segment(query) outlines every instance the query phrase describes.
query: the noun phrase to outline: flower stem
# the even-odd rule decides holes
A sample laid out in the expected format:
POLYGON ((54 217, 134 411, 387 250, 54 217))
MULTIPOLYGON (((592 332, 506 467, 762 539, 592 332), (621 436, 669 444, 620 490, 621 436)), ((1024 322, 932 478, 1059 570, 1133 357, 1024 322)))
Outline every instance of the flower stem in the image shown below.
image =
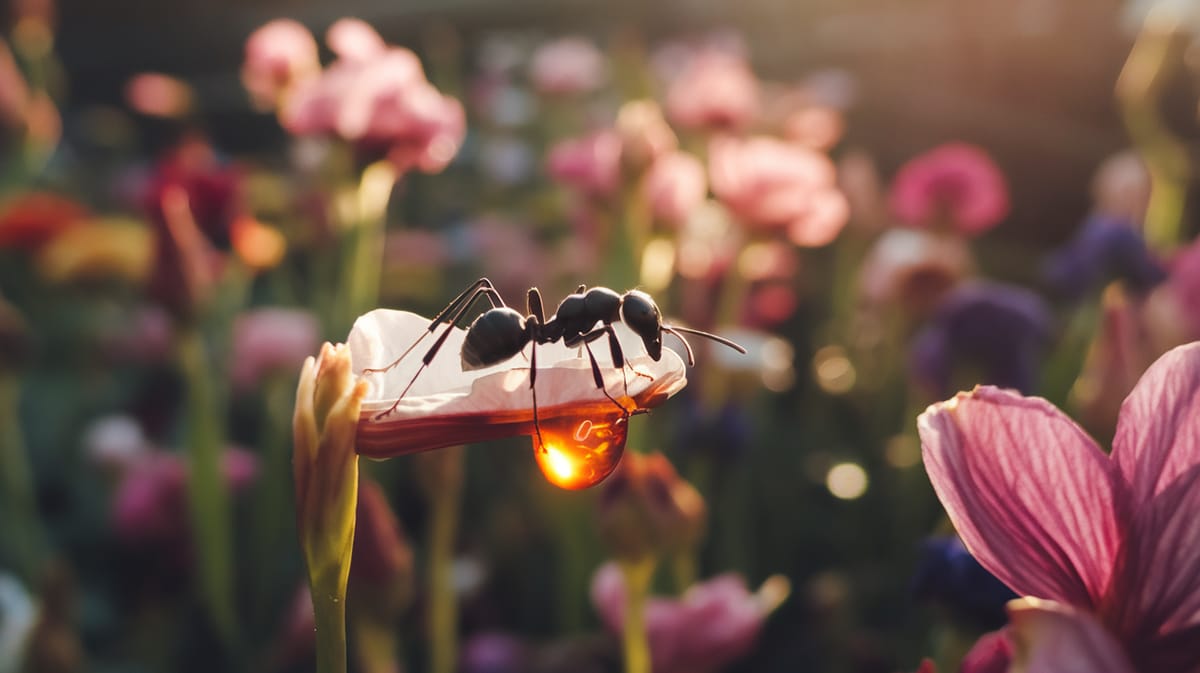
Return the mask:
POLYGON ((645 621, 645 609, 647 597, 657 562, 651 555, 636 561, 621 561, 621 567, 624 575, 626 588, 626 609, 623 638, 624 673, 651 673, 651 655, 645 621))
POLYGON ((454 673, 457 665, 457 636, 458 608, 452 578, 453 553, 458 528, 464 447, 457 446, 440 450, 439 455, 422 458, 444 461, 437 473, 441 476, 429 491, 431 498, 430 506, 429 579, 430 600, 428 610, 428 621, 431 634, 430 673, 454 673))
POLYGON ((217 629, 227 646, 232 646, 238 629, 233 604, 232 534, 229 500, 220 465, 223 439, 220 432, 224 424, 218 410, 215 382, 208 352, 202 334, 193 326, 181 326, 177 334, 177 357, 186 382, 186 440, 189 453, 188 491, 190 517, 201 567, 200 572, 202 595, 217 629))
POLYGON ((18 415, 19 385, 15 377, 0 374, 0 486, 3 497, 0 506, 6 531, 5 542, 11 545, 7 556, 26 582, 31 583, 37 581, 39 563, 44 551, 44 540, 32 486, 33 482, 26 448, 22 439, 18 415))
POLYGON ((345 322, 347 329, 356 317, 377 306, 384 251, 384 236, 388 203, 397 178, 394 167, 387 161, 380 161, 367 167, 363 172, 357 192, 356 215, 357 225, 352 232, 351 248, 345 269, 343 307, 345 322))
POLYGON ((340 580, 340 588, 336 577, 318 583, 313 589, 313 602, 316 631, 316 673, 345 673, 347 668, 346 614, 345 595, 345 580, 340 580))

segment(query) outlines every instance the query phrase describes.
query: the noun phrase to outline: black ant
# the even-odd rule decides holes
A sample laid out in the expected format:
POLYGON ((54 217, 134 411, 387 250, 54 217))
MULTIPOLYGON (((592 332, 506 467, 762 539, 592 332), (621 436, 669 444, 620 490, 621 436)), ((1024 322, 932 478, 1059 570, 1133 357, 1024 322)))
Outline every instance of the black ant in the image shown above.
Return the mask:
POLYGON ((540 291, 535 287, 527 291, 527 315, 523 316, 505 303, 488 278, 480 278, 460 294, 435 316, 425 332, 393 362, 382 369, 365 369, 363 374, 390 370, 405 358, 423 339, 445 322, 446 327, 422 359, 422 364, 391 408, 377 415, 376 420, 392 412, 440 350, 455 325, 481 296, 491 302, 491 308, 477 317, 468 328, 461 350, 463 371, 485 368, 516 356, 529 344, 534 344, 530 356, 530 384, 533 400, 534 427, 540 444, 541 436, 537 413, 536 376, 536 345, 561 341, 568 347, 583 345, 589 357, 595 385, 628 416, 632 413, 607 392, 601 369, 590 347, 591 342, 607 336, 614 366, 624 369, 626 360, 612 323, 621 321, 640 337, 651 360, 658 361, 662 358, 662 333, 672 334, 684 345, 689 367, 696 361, 691 346, 681 334, 687 333, 713 340, 745 354, 745 349, 732 341, 710 333, 677 326, 664 325, 658 306, 647 293, 634 289, 621 295, 610 288, 578 286, 575 292, 564 298, 551 318, 546 320, 540 291))

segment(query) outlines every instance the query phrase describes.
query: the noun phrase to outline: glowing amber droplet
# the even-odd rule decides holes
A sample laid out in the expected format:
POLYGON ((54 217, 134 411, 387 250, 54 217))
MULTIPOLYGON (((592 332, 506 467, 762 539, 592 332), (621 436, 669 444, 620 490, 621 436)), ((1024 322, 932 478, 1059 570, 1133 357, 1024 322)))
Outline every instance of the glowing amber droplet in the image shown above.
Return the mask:
POLYGON ((540 422, 540 430, 543 443, 539 443, 537 435, 533 437, 535 457, 539 467, 548 481, 562 488, 572 490, 587 488, 600 482, 613 471, 621 459, 627 438, 628 421, 618 408, 613 414, 597 418, 564 417, 540 422))

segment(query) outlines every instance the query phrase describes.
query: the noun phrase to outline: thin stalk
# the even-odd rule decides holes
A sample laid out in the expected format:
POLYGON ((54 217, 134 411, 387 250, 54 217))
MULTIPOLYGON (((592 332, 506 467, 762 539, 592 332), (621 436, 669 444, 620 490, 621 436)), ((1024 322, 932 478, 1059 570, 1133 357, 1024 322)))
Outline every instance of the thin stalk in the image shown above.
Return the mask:
POLYGON ((651 673, 651 655, 645 621, 645 607, 656 564, 654 557, 646 557, 636 561, 621 561, 621 567, 624 575, 626 588, 626 607, 623 636, 624 673, 651 673))
POLYGON ((345 673, 347 669, 346 610, 344 597, 346 586, 345 573, 341 573, 341 577, 333 577, 314 588, 313 599, 317 642, 316 651, 317 673, 345 673))
POLYGON ((1159 25, 1151 18, 1137 37, 1118 79, 1116 90, 1127 130, 1146 164, 1151 178, 1151 194, 1145 218, 1145 235, 1148 242, 1157 249, 1169 249, 1178 243, 1182 233, 1183 214, 1192 167, 1187 145, 1169 129, 1160 109, 1166 86, 1181 65, 1188 38, 1172 26, 1159 25))
POLYGON ((279 550, 286 548, 284 541, 295 535, 289 511, 293 511, 291 471, 290 467, 292 414, 295 402, 295 383, 289 378, 274 376, 266 380, 264 393, 266 422, 262 445, 263 469, 258 481, 254 512, 254 543, 257 575, 254 590, 258 593, 254 601, 256 622, 263 625, 270 616, 266 613, 279 586, 278 581, 280 557, 279 550))
POLYGON ((224 426, 216 399, 216 385, 206 345, 200 332, 193 326, 180 327, 177 336, 177 357, 186 382, 186 442, 189 460, 188 486, 189 510, 196 549, 199 556, 202 598, 225 644, 232 647, 238 630, 233 601, 233 579, 231 513, 229 499, 220 464, 223 439, 221 430, 224 426))
POLYGON ((343 277, 345 322, 347 329, 356 317, 376 307, 378 303, 383 260, 386 218, 388 203, 397 178, 394 167, 388 161, 381 161, 367 167, 363 172, 356 195, 356 215, 357 224, 352 233, 351 248, 343 277))
POLYGON ((45 542, 36 504, 28 455, 21 433, 18 413, 19 385, 16 377, 0 374, 0 488, 0 501, 6 526, 5 542, 10 546, 10 557, 23 580, 31 584, 36 582, 45 542))
POLYGON ((452 447, 441 450, 440 460, 458 462, 458 466, 448 465, 439 471, 443 477, 431 491, 429 561, 430 600, 427 614, 431 635, 430 673, 454 673, 457 665, 458 634, 457 630, 458 608, 452 575, 454 547, 458 529, 462 480, 463 447, 452 447))

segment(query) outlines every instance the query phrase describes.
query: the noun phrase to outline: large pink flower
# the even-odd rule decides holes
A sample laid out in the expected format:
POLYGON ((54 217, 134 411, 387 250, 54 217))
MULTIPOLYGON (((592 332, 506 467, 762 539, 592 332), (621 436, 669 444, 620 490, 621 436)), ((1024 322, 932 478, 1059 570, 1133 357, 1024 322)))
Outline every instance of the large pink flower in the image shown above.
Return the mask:
POLYGON ((782 229, 799 246, 816 247, 831 243, 848 220, 849 208, 844 195, 836 187, 836 168, 825 155, 806 148, 769 137, 762 136, 744 140, 728 137, 714 139, 709 148, 709 172, 712 191, 745 226, 761 230, 782 229))
POLYGON ((1044 400, 985 386, 930 407, 918 420, 926 468, 936 492, 969 549, 987 569, 1027 599, 1012 606, 1018 658, 1028 673, 1080 671, 1200 672, 1200 501, 1200 345, 1200 341, 1169 351, 1148 370, 1123 405, 1111 455, 1106 455, 1076 424, 1044 400))
POLYGON ((255 30, 246 41, 245 56, 241 71, 242 80, 255 105, 263 109, 271 109, 277 104, 281 95, 286 89, 302 79, 316 74, 320 68, 317 44, 311 33, 303 24, 291 19, 276 19, 255 30))
POLYGON ((890 201, 891 209, 896 216, 910 226, 923 227, 945 224, 966 235, 977 235, 995 226, 1009 213, 1008 189, 1003 175, 989 156, 980 148, 962 143, 953 143, 940 146, 911 160, 900 169, 892 186, 890 201))
POLYGON ((331 135, 348 141, 363 153, 387 156, 401 173, 415 168, 427 173, 439 172, 452 160, 465 136, 465 115, 460 101, 440 93, 426 78, 419 60, 413 52, 402 47, 374 48, 364 31, 370 28, 351 22, 331 29, 330 38, 344 55, 318 76, 302 82, 288 98, 281 112, 281 122, 289 132, 299 135, 331 135))

